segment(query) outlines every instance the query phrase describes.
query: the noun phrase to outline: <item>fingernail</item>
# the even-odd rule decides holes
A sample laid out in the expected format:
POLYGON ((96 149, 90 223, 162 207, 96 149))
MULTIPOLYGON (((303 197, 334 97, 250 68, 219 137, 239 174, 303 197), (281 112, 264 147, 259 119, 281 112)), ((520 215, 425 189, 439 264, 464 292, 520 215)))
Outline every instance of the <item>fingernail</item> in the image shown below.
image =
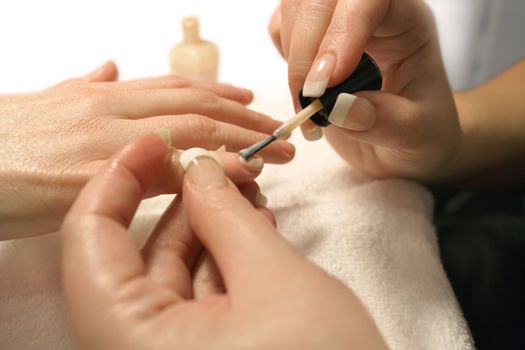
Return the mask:
POLYGON ((166 128, 163 128, 156 130, 154 133, 158 135, 164 142, 169 148, 171 145, 171 134, 170 129, 166 128))
POLYGON ((316 141, 322 138, 323 135, 321 127, 317 126, 313 126, 315 127, 309 129, 303 128, 301 128, 302 133, 304 138, 308 141, 316 141))
POLYGON ((241 164, 250 170, 260 172, 264 166, 264 162, 263 158, 257 155, 254 156, 248 160, 244 159, 243 157, 239 157, 241 164))
POLYGON ((317 59, 312 66, 310 71, 308 74, 303 87, 303 95, 307 97, 318 97, 324 94, 329 80, 335 68, 336 60, 334 55, 330 54, 325 54, 317 59))
POLYGON ((348 93, 340 93, 330 114, 328 120, 333 124, 348 129, 359 131, 363 131, 370 130, 374 125, 376 117, 376 111, 374 105, 367 100, 348 93))
POLYGON ((268 204, 268 200, 266 196, 259 192, 255 197, 254 202, 254 204, 255 206, 264 207, 266 208, 268 204))
POLYGON ((226 145, 221 145, 220 147, 216 149, 216 151, 221 152, 226 152, 226 145))
POLYGON ((186 176, 190 182, 196 186, 199 190, 204 190, 226 186, 228 182, 225 174, 223 170, 212 156, 211 153, 204 149, 200 148, 192 148, 185 151, 180 155, 179 162, 186 172, 186 176))

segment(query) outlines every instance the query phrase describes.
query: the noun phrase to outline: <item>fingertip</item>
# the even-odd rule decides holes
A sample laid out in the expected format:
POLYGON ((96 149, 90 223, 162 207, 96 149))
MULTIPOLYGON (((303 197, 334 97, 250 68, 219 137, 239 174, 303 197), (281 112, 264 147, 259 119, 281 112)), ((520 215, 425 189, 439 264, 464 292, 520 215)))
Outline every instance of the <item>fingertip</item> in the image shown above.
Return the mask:
POLYGON ((118 74, 119 74, 117 65, 112 61, 108 60, 97 68, 88 74, 83 78, 85 82, 107 82, 116 81, 118 78, 118 74))

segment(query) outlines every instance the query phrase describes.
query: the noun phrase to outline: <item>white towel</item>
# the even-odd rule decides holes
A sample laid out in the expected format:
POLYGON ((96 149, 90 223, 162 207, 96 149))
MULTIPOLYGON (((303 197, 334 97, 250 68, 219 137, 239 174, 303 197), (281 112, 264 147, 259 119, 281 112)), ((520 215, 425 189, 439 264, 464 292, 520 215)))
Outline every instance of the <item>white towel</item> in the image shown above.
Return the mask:
POLYGON ((441 264, 435 232, 432 223, 432 199, 430 193, 416 183, 403 180, 373 180, 354 171, 343 161, 339 159, 324 141, 311 143, 295 136, 294 143, 298 145, 296 159, 288 167, 269 166, 262 179, 263 188, 277 219, 280 231, 312 261, 343 281, 354 290, 368 308, 391 349, 473 349, 471 336, 441 264))

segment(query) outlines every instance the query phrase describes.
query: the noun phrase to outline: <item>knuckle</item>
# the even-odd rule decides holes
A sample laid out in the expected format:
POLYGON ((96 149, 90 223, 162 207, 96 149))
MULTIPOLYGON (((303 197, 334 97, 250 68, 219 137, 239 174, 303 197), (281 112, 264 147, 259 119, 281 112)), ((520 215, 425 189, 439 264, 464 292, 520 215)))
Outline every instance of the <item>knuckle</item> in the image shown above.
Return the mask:
POLYGON ((190 82, 186 79, 180 76, 174 75, 172 75, 167 78, 167 85, 171 87, 178 88, 186 88, 190 86, 190 82))
POLYGON ((322 15, 331 14, 333 11, 334 1, 332 0, 313 0, 309 2, 309 7, 308 9, 311 15, 316 19, 318 15, 322 15))
POLYGON ((187 115, 186 119, 186 123, 188 127, 193 131, 191 132, 203 136, 209 137, 211 138, 215 136, 219 133, 219 127, 217 122, 207 117, 201 115, 195 114, 190 114, 192 115, 187 115))
POLYGON ((213 107, 217 105, 219 101, 219 97, 214 93, 210 91, 199 89, 189 89, 190 92, 193 97, 197 100, 199 104, 202 104, 208 107, 213 107))
POLYGON ((421 140, 425 139, 426 130, 427 128, 425 127, 426 121, 423 115, 424 115, 422 107, 418 105, 411 105, 405 109, 404 113, 403 124, 400 130, 402 130, 399 139, 399 143, 398 145, 400 148, 409 149, 416 147, 421 140))
POLYGON ((82 102, 85 111, 89 113, 95 113, 104 107, 104 102, 111 93, 111 92, 102 90, 92 86, 87 86, 78 90, 75 96, 78 100, 82 102))

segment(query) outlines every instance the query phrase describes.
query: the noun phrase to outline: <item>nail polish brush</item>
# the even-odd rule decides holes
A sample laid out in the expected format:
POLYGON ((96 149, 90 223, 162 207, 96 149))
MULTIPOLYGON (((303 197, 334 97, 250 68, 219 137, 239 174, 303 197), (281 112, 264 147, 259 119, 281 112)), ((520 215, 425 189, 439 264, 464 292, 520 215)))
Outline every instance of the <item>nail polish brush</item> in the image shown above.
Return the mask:
POLYGON ((329 125, 328 117, 333 108, 340 93, 353 93, 358 91, 373 90, 380 90, 382 85, 382 79, 380 71, 376 64, 370 56, 364 53, 358 65, 352 74, 342 82, 336 86, 326 89, 325 93, 320 97, 305 97, 300 91, 299 96, 299 101, 303 109, 294 116, 279 127, 267 138, 239 152, 240 156, 245 160, 249 160, 254 155, 276 140, 287 137, 294 129, 309 119, 318 125, 324 127, 329 125))

